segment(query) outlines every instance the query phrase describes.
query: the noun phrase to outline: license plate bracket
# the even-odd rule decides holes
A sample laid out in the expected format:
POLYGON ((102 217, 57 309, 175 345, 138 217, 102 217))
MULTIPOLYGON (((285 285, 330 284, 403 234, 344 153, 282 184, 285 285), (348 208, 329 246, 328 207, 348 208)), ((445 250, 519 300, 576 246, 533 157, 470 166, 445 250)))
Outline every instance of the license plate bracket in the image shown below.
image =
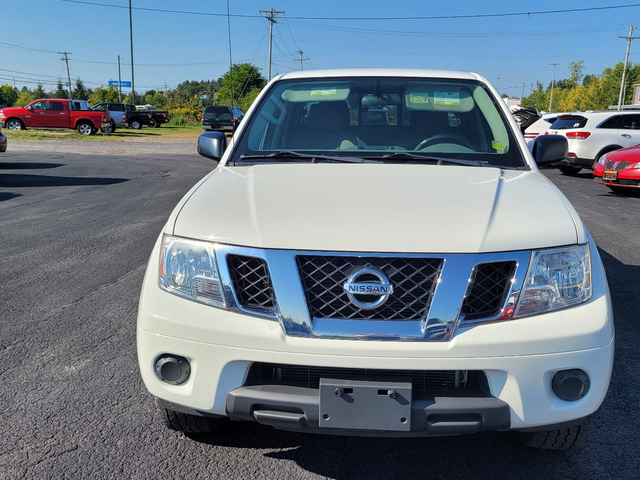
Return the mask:
POLYGON ((411 425, 411 409, 412 387, 411 383, 398 381, 368 381, 333 379, 327 379, 321 378, 320 384, 319 420, 321 428, 397 431, 410 431, 411 425))
POLYGON ((618 172, 616 171, 605 171, 603 175, 603 180, 615 181, 617 178, 618 172))

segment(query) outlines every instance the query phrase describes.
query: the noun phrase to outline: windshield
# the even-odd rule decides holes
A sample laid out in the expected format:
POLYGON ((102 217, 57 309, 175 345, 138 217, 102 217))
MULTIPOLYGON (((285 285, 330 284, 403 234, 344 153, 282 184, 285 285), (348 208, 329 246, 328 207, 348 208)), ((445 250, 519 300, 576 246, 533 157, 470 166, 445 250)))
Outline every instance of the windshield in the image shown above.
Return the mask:
POLYGON ((481 82, 466 80, 420 78, 356 77, 348 78, 306 79, 282 81, 275 84, 261 102, 236 145, 229 163, 272 161, 281 154, 291 159, 289 152, 315 155, 355 157, 371 159, 379 158, 385 162, 419 162, 419 156, 468 160, 468 165, 485 165, 509 168, 526 168, 526 164, 502 113, 481 82))

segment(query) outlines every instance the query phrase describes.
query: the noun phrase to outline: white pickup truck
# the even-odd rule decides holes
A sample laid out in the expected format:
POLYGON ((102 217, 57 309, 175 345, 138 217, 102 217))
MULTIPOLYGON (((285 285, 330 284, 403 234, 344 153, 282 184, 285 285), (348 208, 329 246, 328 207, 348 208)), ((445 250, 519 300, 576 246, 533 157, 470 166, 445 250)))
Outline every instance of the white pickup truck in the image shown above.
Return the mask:
POLYGON ((357 69, 292 73, 275 77, 257 98, 229 145, 223 132, 202 133, 197 151, 220 163, 185 195, 172 213, 152 251, 141 293, 137 327, 138 358, 142 377, 167 427, 188 432, 211 432, 230 419, 252 421, 282 429, 331 434, 382 436, 430 436, 472 433, 485 430, 516 431, 523 442, 531 447, 564 450, 581 444, 609 386, 614 350, 614 319, 605 274, 595 244, 570 203, 537 167, 566 157, 567 139, 551 135, 538 137, 530 153, 507 108, 493 87, 478 74, 446 71, 357 69), (365 121, 370 109, 386 112, 387 121, 378 125, 365 121))

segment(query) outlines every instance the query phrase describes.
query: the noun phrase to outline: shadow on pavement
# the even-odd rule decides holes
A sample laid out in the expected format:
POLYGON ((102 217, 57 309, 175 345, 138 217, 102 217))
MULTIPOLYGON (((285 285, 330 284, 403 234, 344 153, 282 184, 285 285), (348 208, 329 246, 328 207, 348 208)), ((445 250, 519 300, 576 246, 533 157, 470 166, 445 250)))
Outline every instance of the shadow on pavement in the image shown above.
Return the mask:
POLYGON ((2 162, 0 165, 0 169, 45 169, 56 168, 66 165, 64 164, 51 163, 33 162, 2 162))
POLYGON ((90 177, 75 177, 55 176, 16 174, 0 174, 0 187, 49 187, 72 186, 89 186, 108 185, 122 183, 130 179, 116 178, 90 177))
POLYGON ((23 195, 11 192, 0 192, 0 202, 12 199, 18 197, 22 196, 23 195))

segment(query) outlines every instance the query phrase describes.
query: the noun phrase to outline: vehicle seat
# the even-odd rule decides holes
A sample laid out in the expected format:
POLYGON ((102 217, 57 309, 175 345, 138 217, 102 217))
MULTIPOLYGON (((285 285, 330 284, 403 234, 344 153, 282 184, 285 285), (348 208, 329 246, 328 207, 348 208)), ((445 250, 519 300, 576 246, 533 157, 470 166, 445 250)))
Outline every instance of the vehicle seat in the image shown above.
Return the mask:
POLYGON ((412 111, 411 114, 409 127, 401 136, 399 140, 399 145, 412 151, 420 142, 433 136, 439 134, 447 133, 449 129, 448 116, 447 112, 416 111, 412 111))
POLYGON ((308 117, 308 126, 291 137, 287 143, 287 148, 296 148, 324 150, 345 149, 355 147, 358 142, 355 134, 349 131, 350 125, 349 109, 346 102, 322 102, 311 105, 308 117))

